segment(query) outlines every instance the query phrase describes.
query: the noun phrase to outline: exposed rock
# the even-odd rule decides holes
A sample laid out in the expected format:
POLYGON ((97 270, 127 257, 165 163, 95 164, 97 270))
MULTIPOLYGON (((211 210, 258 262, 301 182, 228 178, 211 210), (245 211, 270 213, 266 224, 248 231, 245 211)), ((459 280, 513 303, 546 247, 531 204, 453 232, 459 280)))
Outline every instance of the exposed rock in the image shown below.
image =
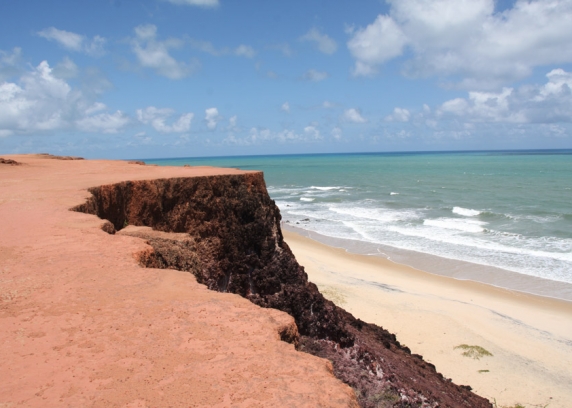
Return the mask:
POLYGON ((0 164, 13 165, 11 166, 17 165, 21 165, 21 163, 11 159, 8 159, 0 158, 0 164))
POLYGON ((105 231, 126 230, 119 233, 139 236, 147 240, 154 250, 139 254, 141 264, 149 267, 176 269, 193 273, 199 282, 216 291, 236 293, 263 307, 279 309, 293 316, 301 336, 289 330, 282 334, 283 339, 299 345, 299 349, 332 361, 335 375, 354 388, 362 407, 492 407, 489 402, 445 378, 431 365, 399 343, 394 336, 382 328, 359 320, 323 297, 296 260, 282 236, 279 210, 268 195, 261 172, 248 174, 126 182, 89 189, 93 196, 74 210, 98 215, 114 226, 104 224, 105 231), (138 228, 132 226, 144 226, 153 228, 138 228))
POLYGON ((143 161, 128 161, 128 164, 146 165, 147 164, 143 161))

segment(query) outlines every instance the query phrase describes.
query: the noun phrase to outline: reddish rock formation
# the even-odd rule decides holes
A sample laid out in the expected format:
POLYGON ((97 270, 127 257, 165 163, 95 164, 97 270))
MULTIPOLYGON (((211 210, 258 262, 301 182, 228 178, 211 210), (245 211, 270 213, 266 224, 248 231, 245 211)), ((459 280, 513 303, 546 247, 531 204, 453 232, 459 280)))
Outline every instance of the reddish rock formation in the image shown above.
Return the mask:
POLYGON ((127 182, 91 188, 92 197, 74 210, 94 214, 110 222, 103 226, 106 232, 113 233, 127 226, 148 226, 156 231, 128 228, 125 233, 145 238, 154 250, 140 254, 140 262, 147 267, 175 269, 192 272, 199 282, 216 291, 236 293, 263 307, 279 309, 294 317, 301 336, 299 341, 293 333, 282 333, 283 338, 298 345, 299 349, 333 361, 335 376, 354 388, 362 407, 492 407, 488 401, 470 392, 470 388, 454 384, 437 372, 433 366, 401 345, 392 334, 380 327, 363 322, 324 298, 297 262, 284 240, 280 228, 280 212, 267 193, 262 173, 127 182))

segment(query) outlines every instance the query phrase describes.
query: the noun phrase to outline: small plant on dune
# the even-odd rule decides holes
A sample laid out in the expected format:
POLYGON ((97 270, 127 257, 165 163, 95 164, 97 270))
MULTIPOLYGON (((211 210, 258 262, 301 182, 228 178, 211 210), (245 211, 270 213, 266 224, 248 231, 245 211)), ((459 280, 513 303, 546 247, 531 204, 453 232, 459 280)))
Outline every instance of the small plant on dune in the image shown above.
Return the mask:
POLYGON ((482 370, 478 370, 479 373, 487 373, 490 371, 488 370, 484 369, 482 370))
POLYGON ((470 357, 477 360, 481 358, 482 357, 488 356, 492 356, 494 355, 482 347, 477 345, 472 345, 462 344, 455 347, 453 348, 456 349, 461 349, 466 351, 463 351, 462 355, 466 357, 470 357))

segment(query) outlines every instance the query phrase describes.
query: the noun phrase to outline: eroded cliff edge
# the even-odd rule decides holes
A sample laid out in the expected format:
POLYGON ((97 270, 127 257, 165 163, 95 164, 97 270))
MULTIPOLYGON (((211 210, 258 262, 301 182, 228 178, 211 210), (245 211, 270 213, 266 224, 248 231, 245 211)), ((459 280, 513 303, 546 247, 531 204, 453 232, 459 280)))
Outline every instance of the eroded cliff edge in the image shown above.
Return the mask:
POLYGON ((92 197, 73 210, 97 215, 109 221, 104 228, 110 234, 130 226, 146 226, 163 233, 154 233, 141 229, 134 229, 129 233, 146 239, 154 250, 139 254, 141 264, 149 267, 175 269, 193 273, 199 282, 216 291, 236 293, 263 307, 281 310, 294 317, 300 334, 283 332, 283 340, 295 343, 300 350, 332 360, 335 375, 355 389, 362 407, 408 406, 447 407, 492 407, 488 401, 470 392, 469 388, 454 384, 437 372, 435 367, 399 344, 394 335, 380 327, 361 321, 324 298, 307 276, 284 241, 280 228, 280 212, 267 193, 262 173, 247 174, 131 181, 91 188, 92 197))

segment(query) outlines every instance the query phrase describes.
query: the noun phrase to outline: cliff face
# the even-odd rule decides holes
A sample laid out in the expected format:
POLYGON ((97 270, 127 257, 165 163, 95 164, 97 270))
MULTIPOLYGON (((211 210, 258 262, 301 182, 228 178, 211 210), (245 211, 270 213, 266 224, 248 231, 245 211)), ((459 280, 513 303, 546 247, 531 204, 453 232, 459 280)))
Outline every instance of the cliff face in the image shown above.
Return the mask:
POLYGON ((364 407, 406 406, 447 407, 492 407, 488 401, 470 392, 469 387, 457 386, 435 371, 435 367, 400 345, 395 336, 378 326, 362 322, 324 298, 297 262, 284 240, 280 228, 280 212, 267 193, 262 173, 125 182, 89 189, 93 196, 73 210, 97 215, 109 221, 103 228, 108 233, 120 232, 145 238, 154 250, 139 254, 141 264, 148 267, 175 269, 193 273, 199 282, 216 291, 236 293, 263 307, 278 309, 294 316, 300 335, 290 330, 282 333, 282 338, 297 345, 299 349, 332 361, 335 375, 355 389, 360 403, 364 407), (132 226, 152 227, 152 231, 132 226))

